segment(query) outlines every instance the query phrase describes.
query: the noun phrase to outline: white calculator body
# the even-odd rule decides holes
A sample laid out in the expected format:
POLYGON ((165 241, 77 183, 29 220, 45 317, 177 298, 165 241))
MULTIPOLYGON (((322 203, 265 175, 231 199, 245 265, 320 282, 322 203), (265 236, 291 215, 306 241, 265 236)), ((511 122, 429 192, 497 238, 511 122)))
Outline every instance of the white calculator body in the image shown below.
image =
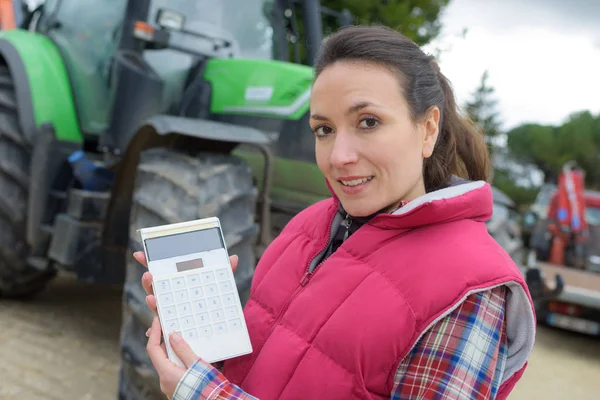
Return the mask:
POLYGON ((171 332, 179 331, 197 355, 209 363, 215 362, 251 353, 252 348, 233 274, 219 219, 214 217, 198 220, 141 229, 139 231, 150 271, 153 277, 153 287, 157 300, 157 307, 169 359, 179 365, 184 365, 171 348, 168 337, 171 332))

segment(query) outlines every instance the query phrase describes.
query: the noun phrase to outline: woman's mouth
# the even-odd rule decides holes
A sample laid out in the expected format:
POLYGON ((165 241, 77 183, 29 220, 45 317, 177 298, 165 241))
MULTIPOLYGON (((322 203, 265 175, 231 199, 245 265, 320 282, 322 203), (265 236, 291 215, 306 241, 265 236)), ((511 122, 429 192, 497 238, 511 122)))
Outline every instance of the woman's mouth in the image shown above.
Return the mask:
POLYGON ((370 176, 358 177, 352 176, 354 177, 344 177, 337 180, 341 183, 342 190, 345 194, 352 195, 358 194, 360 192, 374 179, 374 176, 370 176))

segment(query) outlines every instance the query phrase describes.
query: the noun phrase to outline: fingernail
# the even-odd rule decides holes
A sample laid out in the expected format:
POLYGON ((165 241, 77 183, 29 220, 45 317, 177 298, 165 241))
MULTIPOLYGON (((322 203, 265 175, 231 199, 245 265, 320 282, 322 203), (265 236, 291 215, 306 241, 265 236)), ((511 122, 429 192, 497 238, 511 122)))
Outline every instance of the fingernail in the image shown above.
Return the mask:
POLYGON ((149 337, 150 332, 151 328, 148 328, 145 334, 146 334, 146 337, 149 337))
POLYGON ((181 340, 181 336, 179 332, 173 332, 171 335, 173 341, 175 342, 179 342, 181 340))

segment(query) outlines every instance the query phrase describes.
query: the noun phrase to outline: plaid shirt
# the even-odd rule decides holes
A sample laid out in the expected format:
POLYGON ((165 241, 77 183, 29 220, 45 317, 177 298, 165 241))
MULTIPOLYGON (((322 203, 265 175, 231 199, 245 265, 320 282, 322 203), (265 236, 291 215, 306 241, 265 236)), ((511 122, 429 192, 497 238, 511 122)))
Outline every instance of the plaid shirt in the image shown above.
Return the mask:
MULTIPOLYGON (((501 286, 485 292, 472 294, 456 309, 429 329, 400 364, 395 375, 394 389, 390 395, 390 400, 409 399, 494 399, 498 390, 507 358, 507 340, 505 332, 505 287, 501 286)), ((258 399, 230 382, 216 369, 202 360, 199 360, 188 369, 179 383, 172 400, 186 400, 199 399, 222 400, 230 399, 245 400, 258 399)))

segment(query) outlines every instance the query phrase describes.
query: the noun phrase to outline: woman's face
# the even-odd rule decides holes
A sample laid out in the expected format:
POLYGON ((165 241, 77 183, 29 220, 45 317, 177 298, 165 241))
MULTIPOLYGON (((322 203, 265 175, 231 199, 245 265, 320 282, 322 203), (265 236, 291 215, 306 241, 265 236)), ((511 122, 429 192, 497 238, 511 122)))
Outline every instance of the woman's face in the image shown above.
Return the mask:
POLYGON ((348 213, 354 216, 366 216, 384 209, 390 211, 400 205, 400 201, 409 201, 425 193, 423 174, 423 160, 432 154, 438 132, 439 112, 436 106, 419 122, 412 121, 407 103, 402 94, 398 79, 391 71, 378 65, 356 62, 338 62, 324 69, 314 84, 311 96, 310 125, 316 136, 316 159, 319 167, 348 213))

